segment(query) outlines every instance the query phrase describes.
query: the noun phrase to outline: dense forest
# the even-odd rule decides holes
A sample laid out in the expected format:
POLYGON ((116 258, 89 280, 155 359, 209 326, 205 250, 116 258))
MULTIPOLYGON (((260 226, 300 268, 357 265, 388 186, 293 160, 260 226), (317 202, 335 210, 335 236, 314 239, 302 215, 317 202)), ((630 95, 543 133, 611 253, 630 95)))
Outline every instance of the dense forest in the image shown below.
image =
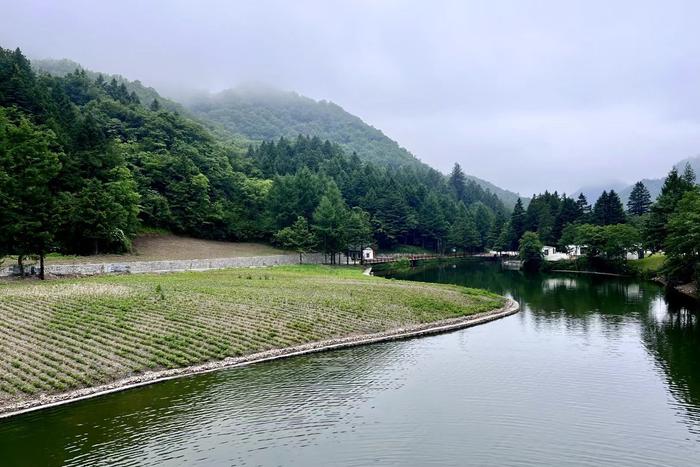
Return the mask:
POLYGON ((581 193, 576 199, 548 192, 533 197, 527 209, 518 203, 495 244, 496 249, 519 249, 526 260, 537 263, 542 260, 540 252, 543 244, 555 246, 564 252, 572 245, 585 245, 585 253, 582 259, 588 269, 624 271, 627 266, 625 259, 627 252, 638 251, 641 257, 646 252, 664 252, 667 257, 663 272, 671 283, 685 283, 694 280, 700 283, 700 188, 696 183, 696 175, 690 164, 686 165, 681 173, 675 166, 663 182, 658 198, 655 202, 643 181, 637 182, 630 191, 625 207, 615 190, 604 191, 592 207, 581 193))
POLYGON ((373 242, 386 249, 404 243, 442 250, 450 246, 477 251, 487 246, 505 218, 505 208, 496 196, 465 177, 458 164, 449 178, 421 164, 395 167, 365 161, 356 153, 348 154, 343 147, 311 135, 261 143, 244 151, 227 139, 223 139, 187 115, 167 107, 157 98, 145 101, 123 81, 79 69, 61 76, 35 72, 19 49, 0 52, 0 253, 19 257, 57 252, 82 254, 127 250, 139 229, 146 226, 204 238, 236 240, 274 240, 289 247, 304 248, 312 239, 316 247, 331 253, 373 242))

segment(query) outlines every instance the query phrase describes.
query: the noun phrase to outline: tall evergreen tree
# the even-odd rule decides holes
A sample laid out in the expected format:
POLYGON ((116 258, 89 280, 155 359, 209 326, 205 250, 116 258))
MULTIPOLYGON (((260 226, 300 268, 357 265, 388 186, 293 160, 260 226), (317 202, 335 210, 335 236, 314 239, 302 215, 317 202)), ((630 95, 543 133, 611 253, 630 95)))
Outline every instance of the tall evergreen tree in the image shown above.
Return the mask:
POLYGON ((22 258, 27 255, 40 255, 40 277, 44 279, 44 256, 54 247, 56 228, 54 206, 56 194, 52 187, 56 185, 54 180, 60 169, 59 155, 52 150, 55 138, 53 132, 38 128, 22 116, 16 116, 16 122, 12 122, 0 107, 0 250, 17 255, 22 270, 22 258))
POLYGON ((336 262, 335 254, 342 250, 345 245, 345 232, 344 230, 347 208, 338 188, 332 181, 328 187, 313 215, 313 228, 319 239, 320 245, 324 252, 330 255, 332 264, 336 262))
POLYGON ((345 239, 348 248, 354 248, 361 251, 372 243, 372 227, 370 221, 370 214, 355 205, 348 213, 344 228, 345 232, 345 239))
POLYGON ((567 225, 572 224, 580 220, 582 216, 581 212, 577 203, 575 200, 564 195, 562 198, 558 212, 556 216, 551 236, 554 244, 559 245, 563 230, 567 225))
POLYGON ((688 282, 694 277, 700 287, 700 189, 694 188, 687 191, 679 201, 675 210, 669 218, 668 231, 664 246, 667 257, 665 268, 668 275, 672 281, 681 283, 688 282))
POLYGON ((465 201, 466 185, 466 178, 459 163, 455 163, 449 178, 449 184, 453 191, 458 201, 465 201))
POLYGON ((580 221, 584 223, 591 222, 591 218, 592 208, 587 199, 585 195, 582 192, 578 197, 576 201, 577 209, 578 207, 580 217, 580 221))
POLYGON ((526 212, 523 207, 522 200, 518 198, 510 219, 510 228, 512 233, 511 240, 511 244, 509 245, 509 249, 516 250, 520 239, 525 232, 526 220, 526 212))
POLYGON ((668 234, 668 227, 669 219, 676 209, 680 201, 686 193, 694 189, 695 185, 695 175, 689 165, 686 167, 683 175, 679 175, 678 170, 674 167, 669 173, 665 180, 660 194, 656 201, 651 208, 649 218, 646 224, 644 231, 645 242, 652 251, 658 251, 664 248, 668 234))
POLYGON ((629 198, 627 205, 628 211, 631 215, 640 216, 648 213, 652 204, 650 193, 642 181, 638 181, 634 186, 629 198))
POLYGON ((623 206, 619 197, 615 191, 612 190, 609 192, 604 191, 596 202, 593 209, 593 217, 597 225, 610 225, 624 223, 626 220, 623 206))
POLYGON ((474 220, 479 236, 479 249, 482 250, 486 248, 491 230, 494 222, 494 215, 491 210, 486 207, 482 202, 478 202, 470 206, 469 210, 474 220))

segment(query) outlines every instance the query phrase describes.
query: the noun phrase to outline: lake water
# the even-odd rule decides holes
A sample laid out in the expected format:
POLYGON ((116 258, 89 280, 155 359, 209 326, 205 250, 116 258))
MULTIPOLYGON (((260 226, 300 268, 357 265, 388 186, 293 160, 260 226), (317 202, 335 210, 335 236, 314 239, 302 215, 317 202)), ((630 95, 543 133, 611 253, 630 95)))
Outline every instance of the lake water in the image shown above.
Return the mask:
POLYGON ((250 466, 483 465, 700 466, 700 329, 696 305, 679 297, 668 297, 654 284, 618 278, 566 275, 526 275, 517 271, 501 271, 497 263, 465 262, 455 265, 417 269, 401 275, 405 279, 451 283, 484 288, 519 300, 522 312, 489 324, 442 335, 336 351, 189 377, 28 414, 0 422, 0 465, 243 465, 250 466))

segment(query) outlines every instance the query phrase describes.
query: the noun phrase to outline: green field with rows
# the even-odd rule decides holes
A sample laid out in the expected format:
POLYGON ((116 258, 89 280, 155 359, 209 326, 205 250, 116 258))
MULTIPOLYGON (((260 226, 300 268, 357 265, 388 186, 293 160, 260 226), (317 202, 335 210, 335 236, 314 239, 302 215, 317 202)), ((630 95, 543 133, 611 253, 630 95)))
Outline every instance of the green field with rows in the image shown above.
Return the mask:
POLYGON ((362 275, 359 269, 307 265, 257 269, 243 269, 165 274, 107 276, 42 282, 26 280, 0 282, 0 406, 41 395, 102 384, 145 371, 180 367, 319 340, 374 332, 491 310, 502 305, 505 299, 483 291, 453 286, 400 281, 362 275))

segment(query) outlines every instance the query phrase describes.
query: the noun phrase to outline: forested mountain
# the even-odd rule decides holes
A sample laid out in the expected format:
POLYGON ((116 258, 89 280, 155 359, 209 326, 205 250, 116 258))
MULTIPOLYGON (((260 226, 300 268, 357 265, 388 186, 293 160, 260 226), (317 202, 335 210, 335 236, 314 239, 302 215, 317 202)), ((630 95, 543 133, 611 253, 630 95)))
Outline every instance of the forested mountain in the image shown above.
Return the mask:
POLYGON ((449 178, 422 164, 394 166, 363 161, 356 153, 348 154, 342 146, 316 136, 268 141, 243 151, 185 114, 167 109, 157 97, 144 103, 136 91, 139 85, 79 69, 61 76, 35 72, 20 50, 0 50, 0 255, 44 255, 48 252, 88 253, 126 249, 140 226, 158 227, 197 237, 234 240, 273 239, 287 245, 290 238, 316 238, 318 248, 332 254, 352 246, 374 243, 386 249, 402 242, 442 250, 449 246, 478 252, 487 246, 503 223, 505 210, 497 196, 467 179, 457 164, 449 178), (309 232, 287 230, 307 225, 309 232))
POLYGON ((281 137, 294 138, 299 135, 312 135, 338 144, 349 153, 355 152, 364 160, 394 167, 413 166, 420 163, 413 155, 381 132, 332 102, 316 101, 293 92, 286 92, 267 87, 249 85, 198 98, 188 103, 188 107, 200 118, 217 122, 234 134, 258 141, 276 140, 281 137))
POLYGON ((162 96, 154 88, 143 85, 139 80, 132 81, 120 75, 111 75, 90 70, 83 67, 78 63, 68 59, 32 59, 31 66, 38 74, 47 73, 56 77, 63 77, 77 70, 82 70, 90 79, 95 80, 101 76, 103 81, 110 81, 114 79, 118 85, 124 84, 129 93, 134 92, 141 103, 151 103, 157 100, 159 107, 194 119, 205 126, 220 139, 227 140, 230 145, 242 150, 252 143, 249 139, 238 135, 233 135, 219 124, 213 121, 197 119, 190 110, 181 104, 171 99, 162 96))
MULTIPOLYGON (((314 100, 295 93, 259 86, 246 86, 224 91, 214 95, 191 98, 187 103, 188 108, 201 119, 221 125, 234 135, 257 141, 275 140, 281 137, 294 138, 299 135, 317 136, 338 144, 348 153, 357 153, 362 160, 392 167, 428 167, 407 150, 375 128, 331 102, 314 100)), ((518 198, 517 194, 500 188, 489 182, 467 174, 466 176, 483 188, 496 194, 508 209, 512 209, 518 198)))

